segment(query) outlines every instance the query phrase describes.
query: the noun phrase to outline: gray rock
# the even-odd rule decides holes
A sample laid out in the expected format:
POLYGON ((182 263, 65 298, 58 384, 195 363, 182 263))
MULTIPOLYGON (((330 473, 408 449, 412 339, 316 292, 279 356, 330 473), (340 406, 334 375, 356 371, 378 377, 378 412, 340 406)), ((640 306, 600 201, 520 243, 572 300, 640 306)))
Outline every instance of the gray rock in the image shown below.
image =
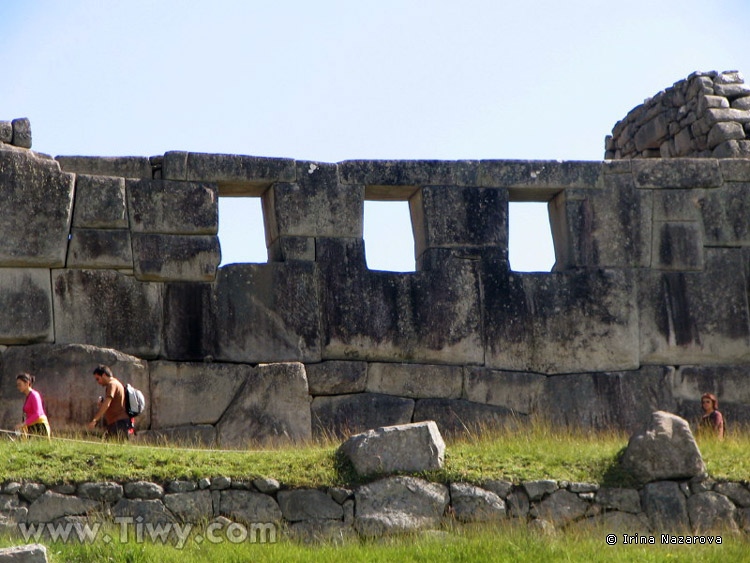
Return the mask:
POLYGON ((28 482, 29 483, 24 483, 18 492, 19 496, 29 502, 33 502, 43 495, 46 490, 46 486, 38 483, 28 482))
POLYGON ((37 543, 33 543, 25 545, 3 548, 0 549, 0 562, 5 563, 47 563, 47 549, 43 544, 37 543))
POLYGON ((434 470, 442 468, 445 452, 445 444, 434 421, 383 427, 352 436, 340 446, 339 452, 350 460, 358 474, 365 475, 380 473, 391 473, 399 471, 414 472, 434 470))
POLYGON ((745 532, 750 532, 750 508, 742 508, 737 510, 738 518, 737 518, 740 529, 745 532))
MULTIPOLYGON (((547 200, 552 195, 559 192, 561 188, 600 188, 603 178, 603 167, 601 162, 521 160, 482 160, 480 164, 478 183, 468 184, 492 187, 523 188, 523 190, 510 190, 511 197, 523 194, 526 200, 547 200)), ((449 182, 436 182, 429 185, 444 184, 449 182)))
POLYGON ((451 505, 457 520, 461 522, 479 522, 496 521, 504 519, 506 515, 506 507, 504 502, 499 496, 492 492, 466 483, 451 483, 450 488, 451 505))
POLYGON ((586 493, 597 492, 600 488, 599 484, 593 483, 578 482, 574 482, 569 484, 567 488, 570 492, 577 493, 586 493))
POLYGON ((697 533, 706 533, 711 531, 724 530, 737 532, 738 528, 735 519, 735 506, 724 496, 715 492, 703 492, 691 496, 687 501, 687 508, 689 517, 693 530, 697 533))
POLYGON ((735 140, 744 139, 745 137, 744 129, 740 123, 732 122, 723 122, 714 124, 708 135, 708 147, 711 149, 724 142, 730 140, 735 140))
POLYGON ((124 495, 128 498, 135 499, 159 499, 163 497, 164 493, 162 486, 148 481, 136 481, 134 482, 129 482, 124 485, 124 495))
POLYGON ((16 146, 24 148, 31 148, 32 144, 32 139, 30 122, 28 118, 20 118, 12 120, 12 138, 11 143, 16 146))
POLYGON ((633 489, 603 487, 598 490, 595 499, 597 504, 606 509, 610 509, 630 513, 637 513, 641 512, 641 503, 640 496, 637 490, 633 489))
POLYGON ((94 176, 79 174, 76 176, 75 191, 75 204, 72 222, 72 226, 76 228, 103 229, 129 229, 129 224, 125 192, 125 179, 120 177, 94 176))
POLYGON ((218 192, 215 185, 203 183, 179 182, 164 180, 131 180, 126 183, 129 207, 130 226, 134 233, 150 233, 196 235, 216 235, 218 231, 218 192))
POLYGON ((220 476, 212 478, 210 484, 211 490, 223 490, 227 489, 231 487, 232 479, 229 477, 220 476))
POLYGON ((717 161, 712 159, 694 159, 677 161, 668 159, 635 159, 632 164, 633 170, 633 176, 636 187, 653 189, 666 187, 671 188, 709 188, 721 185, 722 181, 717 161))
POLYGON ((310 403, 304 366, 299 363, 280 363, 278 364, 261 364, 249 375, 245 384, 225 412, 217 424, 217 437, 222 445, 239 445, 251 442, 266 442, 274 440, 290 441, 303 441, 311 438, 311 424, 310 403))
POLYGON ((322 491, 313 489, 300 489, 296 490, 283 490, 278 492, 277 499, 283 516, 287 521, 294 522, 305 520, 332 519, 337 520, 343 520, 343 510, 340 504, 335 501, 322 491))
POLYGON ((585 514, 589 505, 590 504, 580 499, 577 495, 566 490, 557 490, 551 494, 530 510, 531 516, 550 522, 556 525, 563 524, 582 518, 585 514))
POLYGON ((113 503, 123 497, 123 487, 119 483, 113 482, 88 482, 79 484, 77 491, 78 496, 82 498, 105 502, 109 503, 113 503))
POLYGON ((506 503, 508 511, 510 517, 515 518, 526 518, 528 515, 531 507, 529 497, 525 491, 519 489, 509 493, 506 499, 506 503))
POLYGON ((10 121, 0 120, 0 143, 6 143, 10 144, 12 140, 12 124, 10 121))
POLYGON ((11 481, 11 482, 6 483, 2 490, 6 494, 15 494, 19 492, 22 487, 21 483, 11 481))
POLYGON ((181 235, 134 233, 132 239, 133 263, 136 279, 150 281, 178 281, 209 282, 215 279, 218 266, 221 260, 221 253, 217 236, 189 236, 181 235))
POLYGON ((642 431, 632 436, 622 459, 622 466, 643 483, 666 479, 689 478, 704 474, 706 469, 687 421, 672 414, 661 411, 652 412, 651 420, 642 431))
POLYGON ((184 156, 176 153, 173 158, 169 152, 165 154, 163 173, 166 179, 173 179, 204 182, 214 182, 218 184, 221 195, 250 196, 259 197, 273 182, 293 182, 297 179, 295 161, 291 159, 258 157, 241 155, 199 153, 191 152, 184 156), (187 177, 181 177, 172 174, 184 170, 187 177), (180 161, 186 157, 185 165, 180 161))
POLYGON ((448 399, 459 398, 462 392, 463 378, 463 369, 459 366, 449 366, 389 363, 369 363, 367 370, 367 382, 366 391, 374 393, 379 393, 414 398, 441 398, 448 399))
POLYGON ((170 511, 168 511, 162 501, 157 499, 139 500, 123 498, 118 501, 112 508, 112 513, 114 517, 139 519, 138 521, 152 524, 163 523, 173 523, 177 521, 170 511))
POLYGON ((722 482, 717 484, 712 488, 715 492, 729 498, 736 505, 743 508, 750 507, 750 492, 746 487, 739 483, 726 482, 722 482))
POLYGON ((207 489, 210 487, 211 483, 211 479, 204 477, 205 478, 200 478, 197 483, 199 489, 202 490, 207 489))
POLYGON ((47 491, 30 504, 27 520, 31 523, 49 522, 63 516, 88 514, 100 508, 100 504, 94 500, 82 499, 74 496, 62 495, 51 491, 47 491))
POLYGON ((167 494, 163 496, 163 503, 180 521, 193 523, 208 519, 213 516, 213 506, 211 492, 207 490, 197 490, 199 491, 167 494))
POLYGON ((339 176, 344 184, 366 184, 368 199, 388 200, 398 196, 407 196, 397 198, 405 200, 414 193, 417 186, 428 185, 496 185, 479 182, 477 175, 477 162, 469 161, 420 160, 416 161, 400 160, 350 160, 339 163, 339 176), (406 185, 408 189, 398 189, 406 185))
POLYGON ((332 396, 320 396, 313 399, 311 406, 311 415, 316 435, 325 435, 346 436, 352 433, 362 432, 370 428, 402 424, 411 422, 414 406, 414 400, 377 394, 364 393, 350 395, 332 396))
POLYGON ((15 508, 19 506, 19 502, 17 494, 2 494, 0 497, 0 513, 9 509, 15 508))
POLYGON ((672 481, 658 481, 660 482, 649 483, 645 486, 643 494, 643 503, 644 511, 649 519, 651 529, 656 532, 667 531, 689 531, 689 522, 687 510, 687 501, 678 484, 672 481))
POLYGON ((352 497, 353 491, 350 489, 339 487, 330 487, 327 492, 330 497, 336 502, 343 505, 348 499, 352 497))
POLYGON ((512 491, 513 487, 513 483, 509 481, 501 480, 488 480, 483 483, 482 487, 494 493, 503 499, 512 491))
POLYGON ((700 271, 704 268, 703 239, 703 229, 701 224, 695 220, 690 222, 655 222, 653 226, 653 235, 652 268, 675 271, 700 271))
POLYGON ((354 527, 362 537, 376 537, 388 534, 405 533, 427 528, 434 528, 439 525, 449 501, 448 487, 435 483, 429 483, 417 478, 401 476, 387 478, 359 487, 355 492, 356 513, 354 527))
POLYGON ((311 395, 331 395, 364 392, 367 382, 367 372, 368 366, 367 362, 345 361, 326 361, 318 364, 306 364, 305 368, 308 380, 309 391, 311 395))
POLYGON ((355 505, 355 501, 352 497, 343 503, 342 506, 344 514, 344 524, 352 525, 354 521, 355 505))
POLYGON ((56 159, 63 171, 79 174, 131 178, 143 178, 150 179, 152 175, 152 168, 148 158, 131 156, 115 157, 75 156, 57 156, 56 159))
POLYGON ((253 486, 262 493, 268 494, 272 494, 276 492, 280 489, 280 483, 276 479, 270 478, 255 478, 252 482, 253 486))
POLYGON ((691 494, 696 494, 702 492, 711 491, 716 483, 714 480, 702 477, 698 477, 693 479, 689 482, 689 487, 691 494))
POLYGON ((295 260, 310 261, 315 261, 315 237, 284 236, 280 236, 267 247, 268 257, 269 262, 283 262, 295 260))
POLYGON ((71 238, 67 256, 67 267, 72 268, 94 268, 133 269, 133 263, 132 244, 129 230, 118 230, 80 229, 74 228, 71 233, 71 238))
POLYGON ((267 495, 250 491, 234 490, 228 490, 220 491, 220 514, 228 517, 234 520, 246 523, 261 522, 275 522, 281 520, 282 514, 278 504, 273 498, 267 495))
POLYGON ((151 379, 152 428, 156 429, 186 425, 215 424, 226 410, 254 369, 249 365, 218 363, 184 363, 157 361, 149 364, 151 379), (211 393, 205 393, 206 389, 211 389, 211 393))
POLYGON ((0 344, 21 344, 50 341, 54 339, 53 324, 53 312, 49 274, 51 270, 40 268, 1 268, 0 273, 0 306, 4 312, 0 320, 0 344))
POLYGON ((699 201, 700 216, 705 230, 705 239, 708 244, 719 246, 730 246, 744 244, 750 239, 750 225, 745 224, 746 213, 750 207, 750 196, 747 195, 744 183, 740 184, 732 183, 715 190, 710 190, 704 193, 699 201))
POLYGON ((521 483, 522 486, 531 501, 540 500, 545 495, 550 494, 558 490, 558 483, 554 480, 533 480, 531 481, 525 481, 521 483))
POLYGON ((534 411, 539 397, 543 390, 546 377, 538 374, 497 370, 490 370, 479 367, 466 368, 466 375, 464 385, 465 398, 474 402, 501 406, 514 411, 528 414, 534 411))
POLYGON ((183 493, 195 491, 197 488, 197 483, 193 481, 179 480, 173 480, 168 482, 166 488, 166 493, 183 493))

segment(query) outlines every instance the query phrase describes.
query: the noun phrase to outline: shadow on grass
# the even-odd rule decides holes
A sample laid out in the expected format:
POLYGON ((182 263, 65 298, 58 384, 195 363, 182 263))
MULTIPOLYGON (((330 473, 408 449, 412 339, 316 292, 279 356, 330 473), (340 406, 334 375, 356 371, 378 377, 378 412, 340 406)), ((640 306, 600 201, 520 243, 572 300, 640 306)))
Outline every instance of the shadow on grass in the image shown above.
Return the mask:
POLYGON ((621 461, 627 448, 627 446, 620 449, 606 468, 602 476, 601 485, 605 487, 636 488, 640 485, 639 481, 628 471, 622 467, 621 461))

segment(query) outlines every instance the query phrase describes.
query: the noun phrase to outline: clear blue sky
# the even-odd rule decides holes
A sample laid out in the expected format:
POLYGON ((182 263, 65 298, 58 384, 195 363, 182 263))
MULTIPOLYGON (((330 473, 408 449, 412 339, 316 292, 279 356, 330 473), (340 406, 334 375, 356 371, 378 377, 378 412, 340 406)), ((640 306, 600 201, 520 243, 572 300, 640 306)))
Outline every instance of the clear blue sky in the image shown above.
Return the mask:
MULTIPOLYGON (((0 119, 31 118, 34 150, 54 155, 156 155, 171 149, 287 157, 333 162, 353 158, 436 159, 497 158, 601 160, 604 135, 635 105, 693 71, 738 69, 750 76, 750 5, 745 1, 636 1, 617 3, 597 1, 359 1, 215 1, 204 3, 134 0, 123 2, 6 0, 0 3, 0 119)), ((367 204, 365 221, 368 264, 377 268, 383 259, 394 269, 413 267, 413 246, 404 205, 398 211, 367 204)), ((220 234, 225 261, 266 261, 259 206, 244 208, 234 200, 230 209, 221 205, 220 234)), ((550 248, 539 250, 539 212, 518 221, 526 230, 511 229, 512 260, 516 269, 545 268, 525 265, 521 258, 533 257, 550 267, 550 248)))

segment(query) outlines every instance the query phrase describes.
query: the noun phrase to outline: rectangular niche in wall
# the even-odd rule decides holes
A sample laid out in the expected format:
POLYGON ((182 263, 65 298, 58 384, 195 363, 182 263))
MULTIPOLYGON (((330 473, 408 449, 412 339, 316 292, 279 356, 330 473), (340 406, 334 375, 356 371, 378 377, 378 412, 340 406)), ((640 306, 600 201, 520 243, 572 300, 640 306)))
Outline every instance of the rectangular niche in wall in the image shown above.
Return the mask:
POLYGON ((367 267, 371 270, 380 270, 402 272, 416 272, 414 238, 408 201, 364 201, 364 236, 367 267))
POLYGON ((550 272, 555 264, 555 252, 554 248, 547 202, 510 202, 508 211, 509 245, 509 259, 511 270, 521 272, 550 272))
POLYGON ((218 232, 221 248, 222 258, 220 266, 236 263, 265 263, 269 260, 266 245, 261 197, 219 197, 219 227, 218 232))

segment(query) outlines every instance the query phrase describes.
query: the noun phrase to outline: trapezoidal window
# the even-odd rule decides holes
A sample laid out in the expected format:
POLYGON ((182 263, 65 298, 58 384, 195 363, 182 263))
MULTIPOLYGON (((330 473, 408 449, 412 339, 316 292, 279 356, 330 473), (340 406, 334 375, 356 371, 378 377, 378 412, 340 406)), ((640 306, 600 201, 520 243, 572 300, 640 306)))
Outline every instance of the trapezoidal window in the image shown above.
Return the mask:
POLYGON ((555 252, 554 248, 547 202, 509 202, 508 217, 509 239, 508 243, 509 261, 511 270, 519 272, 550 272, 555 264, 555 252))
POLYGON ((218 232, 221 248, 221 266, 236 263, 266 263, 268 259, 262 207, 262 201, 260 197, 230 197, 224 196, 219 198, 219 228, 218 232))
POLYGON ((367 267, 371 270, 380 270, 400 272, 412 272, 416 271, 414 238, 408 201, 368 201, 364 201, 364 231, 365 251, 367 267))

